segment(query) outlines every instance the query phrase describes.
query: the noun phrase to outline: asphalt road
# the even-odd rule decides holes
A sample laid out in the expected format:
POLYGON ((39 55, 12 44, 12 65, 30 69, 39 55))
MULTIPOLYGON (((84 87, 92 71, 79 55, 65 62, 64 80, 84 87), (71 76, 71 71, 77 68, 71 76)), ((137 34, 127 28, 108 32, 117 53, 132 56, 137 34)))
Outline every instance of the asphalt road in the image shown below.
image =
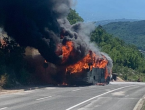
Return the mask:
POLYGON ((106 86, 95 86, 97 85, 82 87, 47 87, 39 89, 32 90, 21 92, 9 94, 0 95, 0 110, 133 110, 133 109, 137 103, 145 94, 145 83, 112 83, 106 86))

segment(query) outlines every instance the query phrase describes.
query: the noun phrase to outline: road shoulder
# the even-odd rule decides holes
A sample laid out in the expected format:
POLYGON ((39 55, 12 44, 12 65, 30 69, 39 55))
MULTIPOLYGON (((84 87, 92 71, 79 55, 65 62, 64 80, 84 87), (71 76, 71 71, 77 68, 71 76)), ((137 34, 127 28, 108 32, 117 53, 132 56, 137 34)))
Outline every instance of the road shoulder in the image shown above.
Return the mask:
POLYGON ((145 110, 145 101, 144 99, 144 103, 141 110, 145 110))
POLYGON ((134 108, 133 110, 145 110, 145 109, 142 108, 145 106, 145 94, 138 102, 134 108))
POLYGON ((8 94, 20 92, 24 91, 24 89, 19 89, 21 90, 0 90, 0 95, 8 94))

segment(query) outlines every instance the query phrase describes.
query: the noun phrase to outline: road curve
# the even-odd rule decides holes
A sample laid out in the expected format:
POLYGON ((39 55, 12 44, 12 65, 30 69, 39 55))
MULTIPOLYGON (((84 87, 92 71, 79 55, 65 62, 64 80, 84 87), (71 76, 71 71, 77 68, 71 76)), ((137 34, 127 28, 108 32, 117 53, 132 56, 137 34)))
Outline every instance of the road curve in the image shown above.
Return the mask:
POLYGON ((0 110, 133 110, 133 109, 137 103, 145 94, 145 83, 136 83, 132 82, 126 83, 127 82, 122 83, 118 83, 112 82, 111 84, 104 86, 95 86, 97 85, 82 87, 47 87, 39 89, 21 92, 10 94, 5 94, 0 96, 0 110))

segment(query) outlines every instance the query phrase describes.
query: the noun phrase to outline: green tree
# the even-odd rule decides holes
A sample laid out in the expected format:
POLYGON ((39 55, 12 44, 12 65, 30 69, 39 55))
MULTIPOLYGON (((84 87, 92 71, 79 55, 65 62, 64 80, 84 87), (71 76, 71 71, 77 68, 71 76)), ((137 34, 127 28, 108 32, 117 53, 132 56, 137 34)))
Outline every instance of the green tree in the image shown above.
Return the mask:
POLYGON ((91 37, 91 41, 95 43, 100 47, 101 47, 102 51, 106 52, 112 58, 114 67, 113 68, 113 72, 117 72, 118 69, 120 72, 122 72, 123 76, 122 79, 123 77, 126 81, 128 79, 131 72, 130 73, 130 69, 135 70, 138 74, 138 72, 143 73, 145 73, 145 59, 143 54, 139 52, 139 50, 134 45, 130 45, 126 44, 123 40, 120 40, 120 39, 109 34, 104 30, 102 26, 99 26, 92 32, 91 37), (117 68, 121 68, 119 69, 117 68))
POLYGON ((18 82, 22 84, 26 83, 28 80, 27 81, 29 74, 28 76, 28 71, 27 73, 25 66, 26 68, 26 64, 24 59, 25 53, 25 49, 26 48, 22 47, 13 40, 8 38, 9 37, 5 37, 4 36, 3 41, 6 43, 0 44, 0 77, 4 77, 7 76, 6 80, 7 79, 8 80, 6 84, 8 86, 14 85, 17 81, 18 82))
POLYGON ((70 8, 70 13, 68 14, 67 19, 69 20, 70 24, 74 24, 78 22, 83 22, 84 21, 83 18, 81 18, 77 12, 75 10, 71 9, 70 8))

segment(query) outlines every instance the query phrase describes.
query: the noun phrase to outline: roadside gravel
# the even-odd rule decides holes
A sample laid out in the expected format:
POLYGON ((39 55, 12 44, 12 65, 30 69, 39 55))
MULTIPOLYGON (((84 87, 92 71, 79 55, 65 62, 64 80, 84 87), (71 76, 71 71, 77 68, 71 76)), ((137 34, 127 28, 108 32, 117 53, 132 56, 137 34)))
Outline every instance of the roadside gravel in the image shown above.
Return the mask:
POLYGON ((145 94, 138 102, 134 108, 133 110, 145 110, 145 94))
POLYGON ((145 99, 142 107, 141 110, 145 110, 145 99))
POLYGON ((24 89, 16 90, 5 90, 1 89, 0 91, 0 95, 12 93, 15 93, 24 91, 24 89))

